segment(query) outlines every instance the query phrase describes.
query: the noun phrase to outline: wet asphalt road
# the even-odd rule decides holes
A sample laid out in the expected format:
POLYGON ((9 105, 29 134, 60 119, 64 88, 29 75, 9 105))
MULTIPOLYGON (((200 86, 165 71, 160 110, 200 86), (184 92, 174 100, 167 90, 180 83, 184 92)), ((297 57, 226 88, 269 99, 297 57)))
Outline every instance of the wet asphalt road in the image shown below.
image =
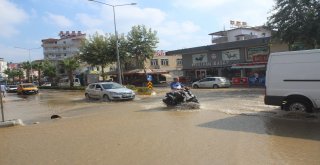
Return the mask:
POLYGON ((42 164, 68 164, 76 162, 82 164, 191 164, 320 164, 320 113, 307 114, 303 112, 287 112, 281 110, 277 107, 264 105, 263 100, 264 89, 248 89, 242 88, 220 89, 202 89, 192 90, 201 103, 200 109, 195 110, 176 108, 168 108, 160 101, 168 88, 156 88, 157 96, 138 96, 134 101, 114 102, 103 102, 99 100, 85 100, 83 92, 71 91, 41 90, 40 95, 18 96, 14 94, 8 94, 4 103, 6 119, 22 119, 26 126, 19 128, 1 129, 0 133, 1 147, 10 147, 9 153, 0 152, 0 164, 19 164, 23 163, 28 164, 36 160, 42 164), (52 114, 59 114, 63 119, 55 120, 49 119, 52 114), (47 152, 51 152, 50 157, 57 162, 49 162, 47 152), (21 150, 28 151, 28 156, 20 152, 21 150), (81 149, 81 154, 73 151, 81 149), (87 139, 95 139, 88 143, 87 139), (78 126, 82 127, 80 133, 78 126), (62 158, 61 155, 69 155, 62 158), (41 136, 38 134, 41 129, 41 136))

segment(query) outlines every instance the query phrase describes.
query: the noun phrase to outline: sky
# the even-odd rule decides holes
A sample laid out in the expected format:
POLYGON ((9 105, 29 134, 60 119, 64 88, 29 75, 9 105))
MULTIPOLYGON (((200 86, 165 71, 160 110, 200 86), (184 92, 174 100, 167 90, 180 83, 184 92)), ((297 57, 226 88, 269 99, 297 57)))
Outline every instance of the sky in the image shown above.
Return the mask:
MULTIPOLYGON (((107 4, 116 5, 136 3, 136 5, 124 6, 119 6, 115 8, 116 22, 118 33, 126 34, 131 30, 132 26, 139 25, 143 25, 157 32, 157 37, 160 39, 156 49, 165 51, 202 46, 211 44, 211 37, 209 33, 230 29, 230 20, 245 22, 250 26, 259 26, 265 23, 274 5, 274 0, 168 0, 98 0, 107 4)), ((98 32, 99 34, 114 33, 113 11, 112 7, 86 0, 0 0, 0 58, 4 58, 5 61, 17 63, 26 61, 43 59, 43 50, 41 46, 41 40, 49 38, 59 38, 58 33, 61 31, 80 31, 87 34, 88 36, 98 32)))

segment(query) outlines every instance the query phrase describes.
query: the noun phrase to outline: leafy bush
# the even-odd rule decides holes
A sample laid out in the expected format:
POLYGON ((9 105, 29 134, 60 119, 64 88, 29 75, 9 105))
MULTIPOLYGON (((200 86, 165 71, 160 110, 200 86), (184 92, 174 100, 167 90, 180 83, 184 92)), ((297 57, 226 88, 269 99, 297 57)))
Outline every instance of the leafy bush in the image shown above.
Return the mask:
POLYGON ((144 95, 151 95, 152 91, 152 90, 146 87, 137 87, 137 94, 144 95))
POLYGON ((137 87, 133 85, 126 85, 126 88, 136 91, 137 89, 137 87))

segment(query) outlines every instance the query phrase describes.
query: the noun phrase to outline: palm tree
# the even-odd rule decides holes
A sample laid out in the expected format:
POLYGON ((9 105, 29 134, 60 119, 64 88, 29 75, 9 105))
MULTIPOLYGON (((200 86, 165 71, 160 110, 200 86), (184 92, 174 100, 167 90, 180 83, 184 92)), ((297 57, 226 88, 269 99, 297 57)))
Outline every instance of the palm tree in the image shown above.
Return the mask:
POLYGON ((29 61, 27 62, 23 62, 22 64, 22 68, 26 70, 26 76, 28 80, 28 82, 31 82, 30 77, 30 71, 32 66, 30 62, 29 61))
POLYGON ((62 65, 63 65, 68 75, 68 78, 70 83, 70 87, 74 87, 73 78, 73 73, 80 65, 80 64, 79 60, 75 57, 69 57, 71 58, 67 58, 62 61, 62 65))
POLYGON ((54 77, 56 77, 56 69, 55 65, 51 62, 49 61, 45 61, 43 64, 43 75, 49 77, 49 81, 52 82, 53 82, 54 77))
POLYGON ((42 61, 40 62, 39 62, 32 64, 33 68, 37 70, 38 74, 38 83, 40 86, 41 78, 41 71, 43 71, 44 67, 44 65, 42 61))
POLYGON ((21 69, 17 69, 16 72, 16 76, 20 77, 19 78, 19 79, 20 84, 23 77, 24 74, 22 70, 21 69))

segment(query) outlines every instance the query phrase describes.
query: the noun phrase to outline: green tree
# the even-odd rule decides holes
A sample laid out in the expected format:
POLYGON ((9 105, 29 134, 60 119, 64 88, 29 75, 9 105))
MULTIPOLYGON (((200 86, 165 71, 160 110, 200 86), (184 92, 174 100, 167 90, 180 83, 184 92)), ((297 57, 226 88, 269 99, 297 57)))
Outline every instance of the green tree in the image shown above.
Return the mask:
POLYGON ((37 70, 38 74, 38 84, 41 85, 41 80, 42 72, 44 68, 44 65, 42 61, 38 62, 36 62, 32 63, 33 68, 36 70, 37 70))
POLYGON ((95 66, 99 66, 103 69, 101 70, 102 74, 103 80, 105 80, 105 73, 104 69, 107 65, 112 63, 113 61, 114 63, 114 53, 109 48, 111 43, 110 39, 111 38, 106 35, 107 36, 100 35, 97 33, 92 36, 89 36, 89 38, 83 42, 81 47, 80 48, 80 59, 90 65, 95 66))
POLYGON ((50 82, 54 82, 53 81, 56 76, 56 68, 54 64, 52 62, 48 61, 44 61, 43 66, 43 75, 47 77, 48 77, 50 82))
POLYGON ((275 30, 275 37, 276 37, 289 44, 291 48, 296 42, 302 43, 305 47, 305 49, 316 48, 319 46, 320 40, 320 2, 317 0, 276 0, 276 4, 273 10, 273 14, 268 19, 267 25, 273 30, 275 30))
POLYGON ((66 70, 70 84, 70 87, 74 87, 73 78, 73 73, 80 65, 79 59, 76 57, 69 57, 71 58, 67 58, 62 61, 62 65, 63 65, 65 70, 66 70))
POLYGON ((4 70, 4 72, 8 77, 9 82, 11 82, 11 78, 13 83, 14 83, 14 79, 15 75, 13 71, 14 70, 9 69, 5 69, 7 70, 4 70))
MULTIPOLYGON (((118 35, 118 47, 119 53, 120 67, 122 72, 125 70, 131 69, 127 67, 125 67, 129 65, 131 66, 134 61, 131 59, 133 59, 129 52, 128 51, 128 42, 125 35, 124 34, 118 35)), ((113 63, 115 63, 117 62, 116 45, 116 39, 115 35, 111 34, 109 34, 110 44, 108 45, 108 49, 112 55, 112 59, 113 63)), ((122 78, 123 80, 123 75, 122 78)))
POLYGON ((16 72, 16 76, 18 76, 20 84, 22 81, 22 79, 24 75, 23 71, 21 69, 17 69, 16 72))
POLYGON ((3 72, 8 75, 8 78, 9 82, 13 83, 14 85, 15 83, 15 79, 18 75, 19 79, 20 83, 21 82, 21 78, 23 75, 23 71, 20 69, 7 69, 3 72))
POLYGON ((26 69, 26 76, 28 80, 28 82, 31 82, 30 75, 30 71, 32 67, 30 62, 28 61, 29 62, 24 62, 22 63, 22 67, 25 71, 26 69))
POLYGON ((128 50, 131 55, 135 57, 136 61, 136 66, 141 69, 145 69, 144 63, 147 59, 151 59, 154 55, 157 43, 159 42, 157 36, 157 32, 150 29, 148 29, 143 25, 139 25, 137 26, 133 26, 131 30, 128 34, 127 36, 128 44, 128 50))

